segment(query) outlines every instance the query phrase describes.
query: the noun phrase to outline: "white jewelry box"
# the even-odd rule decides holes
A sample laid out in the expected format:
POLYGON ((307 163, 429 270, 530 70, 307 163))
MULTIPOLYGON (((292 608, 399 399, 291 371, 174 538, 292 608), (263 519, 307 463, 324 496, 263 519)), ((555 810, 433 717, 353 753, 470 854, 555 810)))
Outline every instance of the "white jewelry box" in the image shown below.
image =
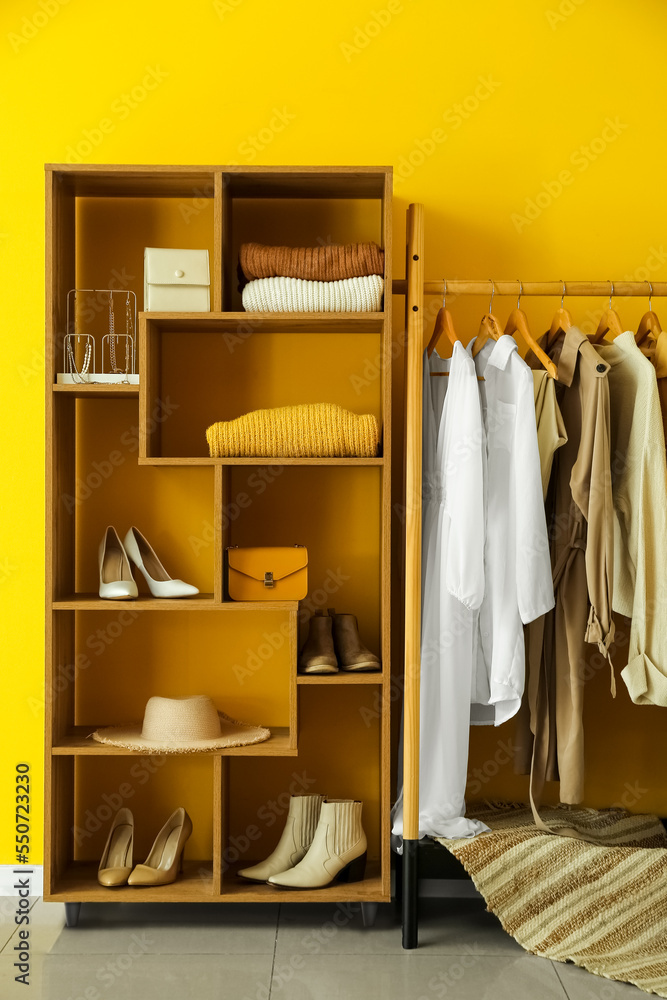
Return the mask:
POLYGON ((161 312, 191 312, 210 311, 210 285, 209 252, 203 249, 144 248, 144 311, 161 312))

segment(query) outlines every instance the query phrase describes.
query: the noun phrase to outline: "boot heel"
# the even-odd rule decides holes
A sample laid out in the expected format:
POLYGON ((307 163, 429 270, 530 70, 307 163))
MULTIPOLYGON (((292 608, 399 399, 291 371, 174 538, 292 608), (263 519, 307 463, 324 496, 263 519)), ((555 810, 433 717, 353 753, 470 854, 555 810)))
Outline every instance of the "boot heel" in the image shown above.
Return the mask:
POLYGON ((349 883, 363 880, 365 872, 367 857, 367 852, 364 853, 352 861, 341 870, 336 877, 336 881, 342 883, 349 883))

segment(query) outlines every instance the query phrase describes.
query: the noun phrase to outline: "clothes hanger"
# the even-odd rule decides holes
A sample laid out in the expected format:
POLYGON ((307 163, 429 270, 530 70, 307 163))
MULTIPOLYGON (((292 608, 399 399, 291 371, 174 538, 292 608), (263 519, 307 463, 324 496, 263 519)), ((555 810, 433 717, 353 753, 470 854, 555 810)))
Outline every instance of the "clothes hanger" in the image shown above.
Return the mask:
MULTIPOLYGON (((430 358, 438 342, 443 333, 447 335, 453 345, 458 341, 462 343, 455 331, 451 314, 446 308, 446 303, 447 283, 444 279, 444 286, 443 305, 440 309, 436 318, 435 328, 427 349, 427 354, 430 358)), ((441 372, 430 372, 430 377, 445 377, 450 375, 449 371, 441 372)), ((477 375, 477 381, 485 381, 484 377, 477 375)))
POLYGON ((512 336, 516 331, 520 333, 524 341, 531 349, 534 354, 540 361, 552 379, 557 379, 557 369, 554 363, 536 341, 530 331, 526 315, 520 307, 520 302, 523 291, 522 281, 518 278, 519 286, 519 293, 516 306, 510 314, 505 327, 504 334, 512 336))
POLYGON ((482 319, 478 334, 472 349, 472 357, 474 358, 484 346, 490 337, 496 341, 503 335, 503 331, 497 319, 491 312, 495 290, 495 283, 490 278, 492 289, 488 313, 482 319))
POLYGON ((657 316, 652 310, 652 296, 653 290, 651 281, 647 281, 649 288, 649 309, 642 317, 639 324, 635 338, 637 345, 642 345, 649 337, 653 343, 662 331, 660 322, 657 316))
POLYGON ((565 282, 562 278, 562 292, 560 308, 555 313, 549 330, 547 334, 545 344, 548 350, 549 346, 553 344, 560 334, 565 332, 573 326, 573 322, 570 313, 564 307, 564 299, 566 292, 566 286, 565 282))
POLYGON ((593 335, 592 342, 595 344, 601 343, 604 339, 606 334, 610 333, 615 337, 624 332, 619 315, 611 306, 612 298, 614 294, 614 283, 610 280, 611 289, 609 299, 608 308, 604 311, 595 334, 593 335))
POLYGON ((433 332, 427 348, 427 354, 430 359, 444 333, 452 346, 460 339, 455 330, 452 316, 446 305, 447 283, 444 279, 444 284, 443 305, 439 310, 437 315, 433 332))

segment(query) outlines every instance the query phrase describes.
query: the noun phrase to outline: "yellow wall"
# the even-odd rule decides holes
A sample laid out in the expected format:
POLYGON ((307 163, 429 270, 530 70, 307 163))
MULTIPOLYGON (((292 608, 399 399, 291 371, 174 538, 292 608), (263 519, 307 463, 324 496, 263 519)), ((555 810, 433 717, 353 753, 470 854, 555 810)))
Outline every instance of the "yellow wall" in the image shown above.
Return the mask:
MULTIPOLYGON (((3 696, 0 708, 0 749, 6 790, 16 761, 29 760, 34 772, 34 861, 39 861, 43 701, 43 162, 305 164, 391 163, 395 168, 395 271, 402 270, 405 206, 414 199, 426 204, 426 268, 429 275, 665 278, 667 202, 663 195, 666 109, 661 80, 667 12, 658 0, 629 5, 615 0, 521 0, 509 5, 476 0, 460 5, 415 0, 343 1, 319 7, 303 0, 282 5, 264 0, 193 0, 188 4, 117 1, 112 10, 81 0, 4 0, 0 14, 0 83, 3 95, 2 211, 0 237, 3 284, 5 397, 0 532, 0 576, 3 696)), ((662 789, 663 712, 631 708, 623 692, 613 709, 599 672, 590 684, 590 766, 601 780, 591 785, 592 804, 622 800, 625 782, 644 790, 633 807, 667 811, 667 792, 662 789)), ((0 863, 14 860, 9 791, 0 812, 0 863)), ((471 332, 484 303, 451 303, 459 329, 471 332)), ((475 736, 478 763, 493 759, 499 732, 475 736)), ((483 794, 513 790, 504 764, 497 779, 483 784, 483 794)), ((590 325, 600 302, 573 305, 574 317, 590 325)), ((617 303, 626 324, 635 325, 644 303, 617 303)), ((526 308, 537 329, 544 325, 552 303, 526 308)), ((503 318, 512 304, 506 299, 496 310, 503 318)))

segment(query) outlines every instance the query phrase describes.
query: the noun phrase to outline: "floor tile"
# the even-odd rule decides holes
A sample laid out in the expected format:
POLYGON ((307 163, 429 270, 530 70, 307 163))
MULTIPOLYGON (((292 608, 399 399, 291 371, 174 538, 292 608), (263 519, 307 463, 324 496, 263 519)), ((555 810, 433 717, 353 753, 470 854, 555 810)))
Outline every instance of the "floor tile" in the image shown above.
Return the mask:
MULTIPOLYGON (((291 904, 282 906, 279 924, 276 953, 329 954, 402 954, 400 917, 391 905, 380 906, 374 928, 363 927, 360 905, 356 904, 291 904)), ((486 910, 483 901, 457 900, 423 900, 420 910, 419 953, 451 955, 464 954, 471 945, 479 955, 521 955, 524 951, 502 928, 497 918, 486 910)))
POLYGON ((182 1000, 233 1000, 267 998, 272 966, 272 955, 255 955, 250 963, 244 956, 179 955, 177 960, 166 961, 163 956, 140 953, 135 954, 129 951, 116 955, 81 955, 73 962, 71 956, 57 954, 37 956, 33 963, 29 990, 14 981, 14 971, 9 958, 0 957, 0 996, 5 1000, 28 996, 32 1000, 65 1000, 88 997, 110 1000, 163 1000, 167 997, 182 1000))
MULTIPOLYGON (((29 938, 30 944, 33 954, 43 954, 49 952, 65 927, 65 912, 63 904, 45 904, 42 899, 38 898, 30 911, 29 938)), ((0 953, 0 957, 7 955, 12 949, 17 940, 17 933, 18 929, 15 925, 13 936, 4 947, 0 953)))
POLYGON ((343 961, 336 955, 277 955, 273 972, 271 1000, 438 1000, 445 997, 457 1000, 566 1000, 566 994, 550 962, 524 954, 516 956, 498 956, 476 955, 472 946, 468 955, 450 956, 429 955, 416 951, 401 955, 349 955, 343 961))
POLYGON ((640 1000, 641 997, 646 998, 647 994, 634 985, 610 980, 593 974, 573 964, 567 963, 553 962, 554 968, 561 981, 570 1000, 634 1000, 640 1000))
POLYGON ((47 932, 41 934, 39 928, 43 910, 60 906, 64 921, 64 907, 60 904, 41 903, 34 918, 36 948, 56 954, 121 954, 137 939, 148 954, 200 955, 213 954, 261 955, 274 953, 278 914, 278 905, 222 904, 83 904, 77 928, 63 928, 54 938, 47 932), (50 939, 50 947, 40 948, 43 939, 46 945, 50 939))

